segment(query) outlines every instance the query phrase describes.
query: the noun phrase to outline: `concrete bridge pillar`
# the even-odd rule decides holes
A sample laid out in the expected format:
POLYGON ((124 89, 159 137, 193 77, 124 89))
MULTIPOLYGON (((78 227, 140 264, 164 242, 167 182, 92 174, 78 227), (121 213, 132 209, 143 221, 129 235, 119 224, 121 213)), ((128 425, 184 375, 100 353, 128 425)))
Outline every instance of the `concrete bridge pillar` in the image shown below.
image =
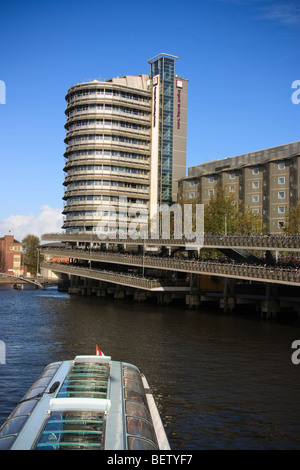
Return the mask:
POLYGON ((223 309, 224 313, 232 313, 234 309, 236 304, 235 293, 235 279, 225 278, 224 283, 223 293, 223 297, 220 301, 220 308, 223 309))

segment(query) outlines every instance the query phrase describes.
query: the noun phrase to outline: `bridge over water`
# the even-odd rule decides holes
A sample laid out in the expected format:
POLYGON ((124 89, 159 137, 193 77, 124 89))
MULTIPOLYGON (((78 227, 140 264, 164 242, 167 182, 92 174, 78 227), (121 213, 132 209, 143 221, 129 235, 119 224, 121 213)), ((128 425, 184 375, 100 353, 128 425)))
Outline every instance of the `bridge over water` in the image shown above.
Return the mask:
POLYGON ((57 282, 55 281, 49 282, 48 280, 44 280, 40 282, 36 279, 28 278, 22 276, 18 276, 4 273, 0 273, 0 277, 7 278, 17 281, 22 281, 20 282, 25 283, 33 285, 37 288, 46 289, 44 288, 50 285, 57 284, 57 282))
MULTIPOLYGON (((96 279, 107 280, 108 271, 100 268, 91 270, 91 265, 88 273, 86 268, 74 265, 74 260, 86 260, 84 261, 112 264, 114 267, 122 265, 127 266, 136 266, 143 269, 148 268, 156 270, 189 273, 215 276, 227 278, 240 279, 255 281, 267 282, 275 284, 284 284, 294 286, 300 286, 300 270, 279 267, 259 265, 212 262, 203 261, 195 259, 190 259, 150 256, 115 253, 108 253, 89 250, 87 251, 83 250, 49 249, 45 248, 43 251, 45 255, 50 255, 71 260, 70 264, 59 264, 57 263, 47 264, 48 269, 61 272, 71 272, 73 275, 79 268, 81 275, 96 279)), ((162 281, 157 279, 148 285, 141 283, 148 289, 154 288, 164 290, 166 287, 162 281)), ((115 277, 113 272, 109 275, 110 282, 119 283, 119 273, 115 277)), ((127 285, 130 285, 131 274, 127 274, 127 285)), ((133 285, 137 285, 136 277, 134 278, 133 285)), ((176 291, 176 285, 174 285, 172 290, 176 291)), ((126 273, 122 273, 123 279, 126 273)), ((167 287, 171 290, 171 285, 167 287)))
POLYGON ((94 233, 45 234, 41 239, 60 243, 44 245, 43 252, 52 259, 52 263, 44 263, 44 267, 69 278, 74 292, 93 292, 99 294, 99 289, 117 292, 122 290, 127 293, 128 287, 138 297, 144 295, 170 296, 174 299, 185 296, 187 305, 196 306, 203 301, 219 299, 220 305, 225 310, 240 303, 256 303, 256 307, 263 312, 277 311, 287 306, 300 314, 300 269, 279 265, 276 261, 275 251, 294 254, 300 251, 300 236, 242 236, 204 235, 202 247, 191 246, 190 240, 183 238, 169 238, 144 239, 120 238, 100 240, 94 233), (226 262, 200 260, 199 255, 199 248, 217 249, 228 257, 226 262), (205 287, 208 283, 205 279, 215 280, 212 287, 205 287), (176 256, 175 251, 180 251, 182 256, 176 256), (64 262, 58 263, 58 258, 64 262), (222 286, 218 291, 217 285, 222 286))
MULTIPOLYGON (((204 234, 202 241, 203 243, 200 248, 217 249, 221 248, 255 250, 286 251, 295 252, 300 251, 300 236, 284 235, 274 235, 270 236, 260 235, 231 235, 227 236, 223 235, 214 235, 204 234)), ((75 233, 52 233, 43 235, 41 240, 58 242, 57 241, 73 243, 79 242, 94 243, 104 243, 126 245, 144 245, 151 246, 192 247, 193 241, 183 236, 179 238, 169 237, 171 238, 133 238, 129 237, 125 238, 118 237, 103 239, 99 238, 96 234, 87 232, 77 232, 75 233)), ((198 248, 195 243, 195 250, 198 248)))

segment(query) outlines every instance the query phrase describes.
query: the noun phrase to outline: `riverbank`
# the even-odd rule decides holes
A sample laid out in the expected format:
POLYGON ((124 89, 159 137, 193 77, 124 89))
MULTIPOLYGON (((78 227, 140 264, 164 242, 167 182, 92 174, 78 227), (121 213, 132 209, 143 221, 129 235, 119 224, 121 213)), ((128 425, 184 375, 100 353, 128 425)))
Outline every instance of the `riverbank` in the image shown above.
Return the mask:
POLYGON ((26 281, 24 281, 17 279, 5 278, 1 278, 0 281, 0 285, 13 285, 17 283, 20 284, 26 284, 26 281))

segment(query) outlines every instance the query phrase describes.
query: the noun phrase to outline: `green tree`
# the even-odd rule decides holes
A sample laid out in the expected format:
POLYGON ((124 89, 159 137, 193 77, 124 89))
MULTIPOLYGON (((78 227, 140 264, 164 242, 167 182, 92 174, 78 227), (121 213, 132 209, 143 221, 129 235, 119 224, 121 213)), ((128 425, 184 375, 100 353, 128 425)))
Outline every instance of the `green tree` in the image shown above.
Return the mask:
POLYGON ((250 207, 245 206, 242 202, 239 207, 238 214, 237 213, 235 232, 236 234, 249 235, 257 235, 263 233, 263 227, 262 218, 261 214, 254 214, 250 207))
POLYGON ((205 217, 204 221, 205 225, 205 232, 215 234, 225 234, 230 235, 234 234, 245 235, 254 235, 262 233, 262 218, 260 214, 254 214, 250 207, 242 203, 237 206, 233 193, 226 197, 225 189, 219 184, 215 188, 215 192, 211 197, 209 202, 205 207, 205 217))
POLYGON ((299 235, 300 233, 300 200, 299 198, 296 205, 291 205, 286 218, 286 222, 284 228, 284 232, 288 234, 299 235))
POLYGON ((37 236, 30 234, 28 234, 22 241, 22 247, 24 256, 23 261, 24 263, 27 267, 28 273, 29 271, 32 275, 33 274, 37 272, 37 267, 39 263, 39 254, 40 240, 37 236))
POLYGON ((218 234, 234 234, 236 230, 236 224, 238 213, 233 194, 227 197, 224 189, 220 184, 215 185, 215 191, 210 200, 205 206, 204 211, 204 225, 205 233, 218 234))

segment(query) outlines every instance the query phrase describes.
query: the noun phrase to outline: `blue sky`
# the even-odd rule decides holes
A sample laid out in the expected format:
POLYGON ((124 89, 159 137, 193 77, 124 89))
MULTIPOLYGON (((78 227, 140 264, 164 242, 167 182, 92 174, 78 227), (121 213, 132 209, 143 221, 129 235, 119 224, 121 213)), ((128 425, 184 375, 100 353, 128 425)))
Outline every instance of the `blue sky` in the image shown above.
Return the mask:
POLYGON ((0 237, 11 230, 19 240, 27 233, 42 233, 59 228, 62 208, 65 122, 65 95, 68 88, 75 83, 88 79, 102 79, 129 74, 149 73, 148 59, 162 52, 177 55, 176 73, 188 79, 188 120, 187 167, 214 159, 227 157, 300 140, 300 106, 292 103, 292 82, 300 79, 300 6, 297 0, 153 0, 149 2, 134 0, 108 2, 100 0, 91 0, 87 2, 72 1, 0 0, 0 79, 6 84, 6 104, 0 104, 0 156, 1 160, 0 207, 0 237))

